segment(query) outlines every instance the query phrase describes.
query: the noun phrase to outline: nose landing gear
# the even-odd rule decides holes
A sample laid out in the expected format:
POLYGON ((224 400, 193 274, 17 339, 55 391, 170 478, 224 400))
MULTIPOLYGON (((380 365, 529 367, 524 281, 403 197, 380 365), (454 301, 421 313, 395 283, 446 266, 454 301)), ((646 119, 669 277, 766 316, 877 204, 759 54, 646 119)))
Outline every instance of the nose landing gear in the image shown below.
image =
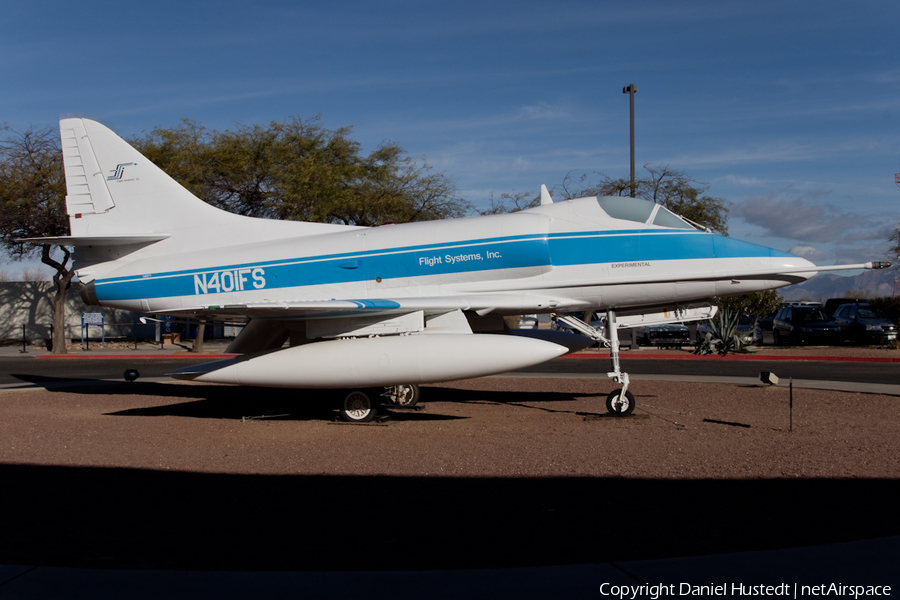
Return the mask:
POLYGON ((612 366, 612 371, 608 372, 607 376, 623 387, 610 393, 607 398, 607 409, 609 413, 618 416, 626 416, 631 414, 635 406, 634 395, 628 391, 629 379, 628 374, 621 371, 619 359, 619 343, 615 310, 606 310, 605 333, 583 321, 570 315, 558 316, 557 320, 561 321, 580 332, 610 348, 610 355, 612 366))

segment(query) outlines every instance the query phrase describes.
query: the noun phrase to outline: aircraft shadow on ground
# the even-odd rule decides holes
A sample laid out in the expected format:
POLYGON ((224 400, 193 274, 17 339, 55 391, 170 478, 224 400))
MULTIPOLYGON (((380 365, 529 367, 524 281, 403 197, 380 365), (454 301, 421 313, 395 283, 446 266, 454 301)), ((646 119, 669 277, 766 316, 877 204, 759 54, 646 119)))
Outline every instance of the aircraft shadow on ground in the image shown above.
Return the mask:
POLYGON ((890 479, 640 480, 620 478, 496 478, 236 475, 64 466, 0 465, 5 494, 0 495, 0 563, 137 568, 266 570, 335 570, 477 568, 584 563, 683 556, 810 545, 900 534, 895 500, 900 492, 900 480, 890 479), (852 509, 865 499, 865 510, 852 509))
POLYGON ((580 398, 601 397, 605 399, 608 392, 613 390, 604 388, 602 392, 585 394, 581 393, 561 392, 524 391, 490 390, 479 390, 475 391, 448 387, 428 387, 423 389, 424 398, 429 401, 458 402, 463 403, 476 401, 481 402, 488 402, 500 404, 517 404, 525 402, 570 402, 580 398))
MULTIPOLYGON (((341 390, 315 390, 213 385, 184 385, 154 382, 114 382, 92 379, 75 380, 35 375, 14 375, 19 379, 42 386, 52 392, 64 392, 90 395, 141 396, 178 399, 183 401, 171 404, 129 409, 107 413, 114 416, 156 417, 165 416, 217 419, 263 418, 277 420, 333 420, 336 409, 343 395, 341 390)), ((607 392, 586 395, 561 392, 481 391, 437 387, 423 387, 423 400, 426 410, 418 411, 385 408, 394 421, 414 420, 424 421, 462 419, 467 417, 434 414, 427 411, 428 402, 470 403, 468 402, 507 404, 553 412, 558 410, 531 406, 524 402, 559 403, 571 402, 578 398, 594 396, 598 398, 598 411, 603 412, 602 402, 607 392)))

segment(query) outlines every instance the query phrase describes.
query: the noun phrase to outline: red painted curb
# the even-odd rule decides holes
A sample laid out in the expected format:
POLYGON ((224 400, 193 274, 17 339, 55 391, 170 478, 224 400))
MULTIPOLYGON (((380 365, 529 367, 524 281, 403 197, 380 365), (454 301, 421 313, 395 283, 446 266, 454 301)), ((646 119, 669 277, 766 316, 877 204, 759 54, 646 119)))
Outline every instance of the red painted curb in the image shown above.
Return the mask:
POLYGON ((214 360, 234 357, 238 354, 211 354, 207 355, 185 354, 168 354, 164 355, 152 354, 148 355, 144 354, 110 355, 97 354, 87 355, 68 354, 62 355, 45 354, 34 356, 38 359, 207 359, 214 360))
MULTIPOLYGON (((900 363, 900 358, 883 357, 853 357, 786 355, 730 354, 724 356, 716 355, 668 354, 620 353, 620 358, 626 360, 630 358, 635 359, 701 360, 764 361, 813 361, 836 362, 862 362, 885 363, 900 363)), ((591 359, 609 359, 609 354, 599 354, 578 353, 566 355, 562 358, 591 359)))

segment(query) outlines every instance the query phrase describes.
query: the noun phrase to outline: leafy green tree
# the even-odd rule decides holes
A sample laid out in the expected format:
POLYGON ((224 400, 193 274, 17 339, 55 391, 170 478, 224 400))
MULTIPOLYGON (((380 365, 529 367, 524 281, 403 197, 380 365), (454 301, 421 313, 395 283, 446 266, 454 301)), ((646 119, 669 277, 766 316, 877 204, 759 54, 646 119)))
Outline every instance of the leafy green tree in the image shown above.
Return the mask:
POLYGON ((237 214, 257 217, 373 226, 389 222, 405 222, 463 216, 472 206, 458 196, 455 186, 443 173, 433 173, 428 163, 418 164, 397 143, 384 143, 367 156, 362 154, 361 145, 350 137, 351 128, 327 130, 318 118, 304 120, 294 117, 281 122, 272 122, 267 125, 239 125, 233 130, 222 132, 211 131, 194 121, 185 121, 177 128, 156 130, 132 142, 143 154, 208 203, 237 214))
POLYGON ((740 295, 720 298, 717 303, 720 308, 741 315, 757 317, 776 312, 780 307, 782 302, 781 298, 774 289, 740 295))
POLYGON ((3 126, 6 137, 0 141, 0 238, 9 258, 19 260, 40 255, 41 262, 55 269, 52 278, 55 285, 52 353, 66 354, 65 299, 74 274, 70 250, 63 246, 47 244, 21 243, 16 240, 27 238, 52 237, 68 235, 69 230, 65 204, 66 189, 58 131, 52 129, 42 130, 29 129, 21 133, 3 126))
POLYGON ((207 202, 216 205, 216 199, 210 189, 210 176, 209 172, 212 162, 212 155, 209 143, 212 132, 196 121, 184 119, 179 126, 168 129, 157 128, 143 137, 129 140, 131 144, 147 158, 195 195, 207 202))

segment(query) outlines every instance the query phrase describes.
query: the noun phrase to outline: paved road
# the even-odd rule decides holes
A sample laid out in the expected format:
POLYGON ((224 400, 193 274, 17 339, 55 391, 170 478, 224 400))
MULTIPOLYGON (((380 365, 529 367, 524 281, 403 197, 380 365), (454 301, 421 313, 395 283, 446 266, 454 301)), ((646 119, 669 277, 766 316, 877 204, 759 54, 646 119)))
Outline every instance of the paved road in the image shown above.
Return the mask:
POLYGON ((133 368, 139 370, 142 378, 160 377, 181 367, 208 361, 210 358, 190 359, 149 359, 145 358, 123 359, 101 358, 79 359, 37 359, 33 356, 23 355, 22 356, 0 357, 0 385, 9 385, 25 383, 47 383, 57 381, 104 379, 122 379, 124 370, 133 368))
MULTIPOLYGON (((771 371, 784 380, 788 378, 881 384, 900 385, 900 364, 866 362, 759 360, 723 360, 716 357, 694 360, 626 358, 622 360, 622 369, 635 376, 644 374, 725 377, 757 377, 760 371, 771 371)), ((32 355, 0 356, 0 385, 86 379, 121 379, 125 368, 138 368, 142 378, 161 377, 177 368, 210 360, 210 357, 169 359, 128 358, 54 359, 37 359, 32 355)), ((579 374, 592 375, 606 373, 611 363, 605 358, 562 358, 517 372, 540 374, 579 374)))

